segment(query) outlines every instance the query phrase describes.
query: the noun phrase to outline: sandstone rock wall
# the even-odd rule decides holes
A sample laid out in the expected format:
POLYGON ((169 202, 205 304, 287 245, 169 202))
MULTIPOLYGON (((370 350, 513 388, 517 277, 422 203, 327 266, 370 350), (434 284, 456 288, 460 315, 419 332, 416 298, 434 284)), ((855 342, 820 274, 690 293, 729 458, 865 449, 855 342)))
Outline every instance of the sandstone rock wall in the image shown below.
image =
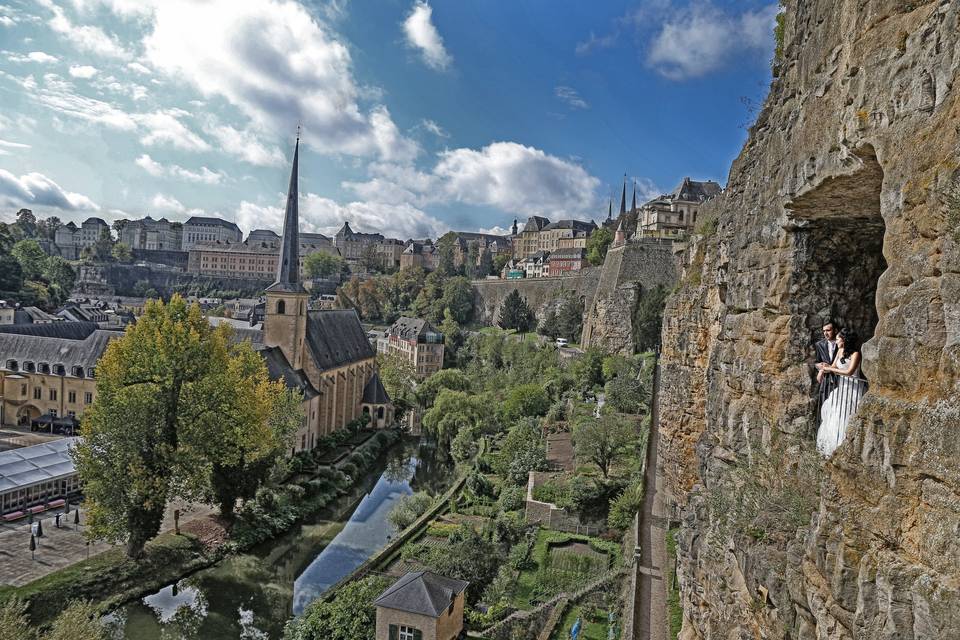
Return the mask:
POLYGON ((784 58, 763 110, 731 171, 726 192, 700 211, 717 217, 716 231, 690 244, 678 293, 670 299, 664 324, 661 396, 661 463, 670 492, 681 507, 680 578, 685 613, 683 638, 926 639, 960 638, 960 207, 951 197, 960 184, 960 3, 955 0, 792 0, 787 3, 784 58), (871 386, 838 451, 826 462, 810 454, 816 430, 815 384, 808 363, 810 342, 827 314, 865 334, 864 369, 871 386))

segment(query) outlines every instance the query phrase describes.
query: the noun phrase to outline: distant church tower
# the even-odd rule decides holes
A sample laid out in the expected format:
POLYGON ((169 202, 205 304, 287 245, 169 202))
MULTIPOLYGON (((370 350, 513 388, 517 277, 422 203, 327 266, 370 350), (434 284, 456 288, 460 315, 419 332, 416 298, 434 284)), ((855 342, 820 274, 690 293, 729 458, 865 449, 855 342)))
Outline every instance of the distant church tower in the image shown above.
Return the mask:
POLYGON ((309 295, 300 281, 299 266, 298 201, 298 163, 299 137, 298 133, 295 149, 286 205, 283 232, 276 281, 266 289, 266 310, 264 324, 264 344, 269 347, 279 347, 294 370, 302 369, 303 342, 306 332, 306 323, 309 295))
POLYGON ((621 199, 620 212, 619 212, 621 217, 625 215, 627 211, 626 206, 626 187, 627 177, 624 173, 624 177, 622 189, 622 195, 621 199))

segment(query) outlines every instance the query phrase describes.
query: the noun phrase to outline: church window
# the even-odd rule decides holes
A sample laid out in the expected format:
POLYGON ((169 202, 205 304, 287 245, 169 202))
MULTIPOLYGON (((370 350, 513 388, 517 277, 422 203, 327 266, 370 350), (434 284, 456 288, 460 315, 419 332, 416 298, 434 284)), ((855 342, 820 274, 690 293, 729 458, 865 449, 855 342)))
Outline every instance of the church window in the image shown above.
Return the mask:
POLYGON ((277 303, 276 308, 276 313, 281 315, 285 313, 285 301, 280 299, 277 303))

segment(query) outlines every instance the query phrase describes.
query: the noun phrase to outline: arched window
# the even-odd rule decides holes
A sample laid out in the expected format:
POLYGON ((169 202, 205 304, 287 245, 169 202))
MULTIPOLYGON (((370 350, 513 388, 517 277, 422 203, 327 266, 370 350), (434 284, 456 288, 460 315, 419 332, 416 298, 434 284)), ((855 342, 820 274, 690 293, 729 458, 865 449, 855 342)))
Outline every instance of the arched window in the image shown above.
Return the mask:
POLYGON ((384 417, 384 407, 380 406, 382 407, 378 407, 377 411, 377 415, 378 419, 383 419, 384 417))
POLYGON ((285 301, 280 299, 277 303, 276 308, 276 313, 281 315, 285 313, 285 301))

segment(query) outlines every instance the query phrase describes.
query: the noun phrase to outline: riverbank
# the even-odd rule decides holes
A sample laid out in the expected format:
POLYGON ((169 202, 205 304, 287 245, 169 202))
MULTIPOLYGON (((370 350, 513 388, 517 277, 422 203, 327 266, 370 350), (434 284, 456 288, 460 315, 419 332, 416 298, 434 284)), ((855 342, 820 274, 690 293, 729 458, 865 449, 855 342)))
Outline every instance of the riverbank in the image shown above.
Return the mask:
POLYGON ((315 474, 260 492, 257 499, 248 502, 238 513, 229 535, 216 517, 192 524, 191 531, 184 530, 180 536, 170 532, 163 533, 148 544, 143 559, 136 561, 127 558, 122 548, 115 548, 50 574, 21 587, 0 588, 0 599, 19 597, 28 604, 28 613, 34 625, 44 625, 64 609, 70 600, 82 599, 94 602, 102 612, 109 611, 125 603, 155 592, 165 586, 215 564, 232 554, 238 553, 281 535, 302 519, 319 511, 350 492, 354 486, 359 484, 378 459, 402 439, 399 430, 386 430, 375 433, 334 466, 318 468, 315 474), (223 535, 210 534, 218 528, 223 535))

